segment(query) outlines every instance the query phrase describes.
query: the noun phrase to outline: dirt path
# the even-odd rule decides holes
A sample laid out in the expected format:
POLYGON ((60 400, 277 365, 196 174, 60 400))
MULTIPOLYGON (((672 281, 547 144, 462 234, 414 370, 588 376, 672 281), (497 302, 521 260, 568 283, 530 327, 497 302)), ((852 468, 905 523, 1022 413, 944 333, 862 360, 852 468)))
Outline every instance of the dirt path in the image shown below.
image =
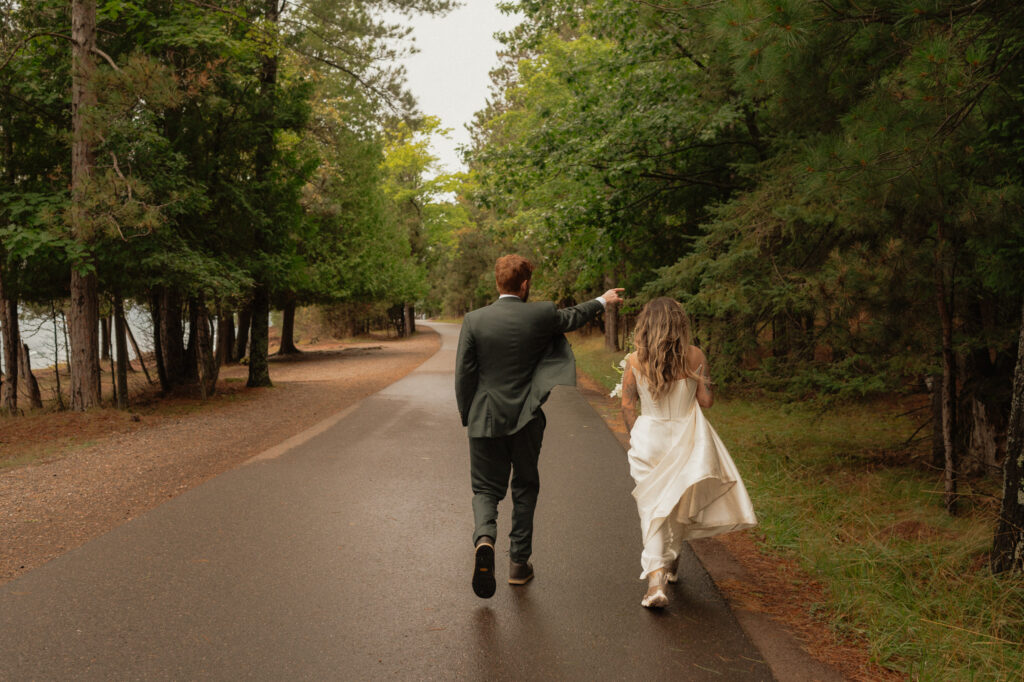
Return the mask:
POLYGON ((247 367, 227 367, 221 375, 222 394, 212 401, 182 400, 163 402, 128 414, 114 410, 42 415, 4 424, 2 443, 6 461, 18 461, 19 448, 44 457, 33 463, 0 470, 0 585, 50 560, 271 447, 398 380, 430 357, 439 347, 439 336, 429 328, 409 339, 319 346, 296 357, 274 360, 271 369, 273 388, 243 390, 247 367), (60 429, 46 427, 59 422, 60 429))

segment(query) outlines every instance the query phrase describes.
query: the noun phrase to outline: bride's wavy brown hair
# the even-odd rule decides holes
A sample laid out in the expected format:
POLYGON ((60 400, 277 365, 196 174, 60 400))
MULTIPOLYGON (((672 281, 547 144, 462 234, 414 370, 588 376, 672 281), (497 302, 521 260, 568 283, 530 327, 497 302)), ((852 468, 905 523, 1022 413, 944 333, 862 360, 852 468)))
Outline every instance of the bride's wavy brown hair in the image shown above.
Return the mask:
POLYGON ((672 298, 661 297, 652 300, 645 305, 638 318, 634 339, 637 350, 636 357, 640 370, 647 382, 653 397, 659 399, 668 392, 673 382, 686 376, 700 380, 696 370, 686 367, 686 353, 691 343, 691 331, 688 317, 680 304, 672 298))

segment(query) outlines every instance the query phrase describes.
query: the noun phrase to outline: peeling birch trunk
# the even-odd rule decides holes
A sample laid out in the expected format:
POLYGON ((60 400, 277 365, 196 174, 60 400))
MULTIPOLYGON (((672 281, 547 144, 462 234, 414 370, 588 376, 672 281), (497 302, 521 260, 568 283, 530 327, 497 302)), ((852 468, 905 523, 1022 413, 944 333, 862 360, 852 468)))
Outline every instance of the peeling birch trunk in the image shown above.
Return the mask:
POLYGON ((1024 572, 1024 306, 1022 306, 1018 351, 1013 383, 1011 408, 1007 432, 1007 449, 1003 464, 1004 478, 1003 494, 999 518, 995 535, 991 563, 992 570, 996 573, 1007 571, 1024 572))

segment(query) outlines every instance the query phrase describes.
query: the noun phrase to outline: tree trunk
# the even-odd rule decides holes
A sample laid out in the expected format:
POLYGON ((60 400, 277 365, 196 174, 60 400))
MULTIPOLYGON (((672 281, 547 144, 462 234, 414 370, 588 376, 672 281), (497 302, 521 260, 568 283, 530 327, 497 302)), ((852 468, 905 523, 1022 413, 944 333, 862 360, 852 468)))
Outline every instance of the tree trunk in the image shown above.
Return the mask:
POLYGON ((296 302, 290 299, 285 305, 283 310, 280 346, 277 355, 288 355, 302 353, 294 344, 294 323, 296 307, 296 302))
POLYGON ((127 386, 127 371, 129 366, 127 343, 127 330, 122 299, 119 295, 115 295, 113 300, 114 334, 116 345, 117 366, 116 375, 117 397, 116 402, 118 409, 128 409, 127 386))
POLYGON ((416 325, 415 304, 409 304, 408 308, 407 329, 410 336, 416 332, 416 325))
MULTIPOLYGON (((78 242, 88 242, 89 230, 86 224, 85 208, 87 188, 93 165, 92 152, 84 110, 95 105, 96 100, 93 84, 95 65, 93 58, 96 33, 96 0, 72 0, 71 9, 72 55, 72 86, 71 109, 72 131, 71 188, 71 233, 78 242)), ((100 374, 97 332, 98 320, 98 287, 95 273, 80 270, 84 264, 72 265, 70 290, 71 296, 69 328, 71 352, 71 375, 70 382, 71 408, 80 412, 100 404, 100 374)))
POLYGON ((162 297, 158 289, 151 294, 151 313, 153 329, 154 354, 161 391, 165 393, 170 390, 170 386, 167 375, 166 369, 164 365, 161 339, 164 333, 162 327, 163 314, 161 310, 162 306, 162 297))
MULTIPOLYGON (((1004 453, 1001 435, 1005 433, 1006 425, 1004 420, 1009 408, 1009 394, 1012 383, 1012 368, 996 366, 994 355, 988 348, 973 348, 964 354, 960 363, 959 397, 957 402, 959 470, 961 474, 977 474, 988 475, 1001 469, 1004 453)), ((963 323, 983 334, 995 336, 994 332, 995 323, 987 319, 980 303, 973 301, 967 307, 963 323)))
POLYGON ((162 352, 164 371, 168 388, 172 390, 188 383, 188 369, 186 365, 186 353, 184 343, 184 333, 182 321, 182 300, 180 294, 175 290, 165 287, 160 287, 160 345, 162 352))
POLYGON ((27 393, 31 407, 36 408, 43 408, 40 389, 37 381, 31 369, 29 350, 27 344, 22 344, 19 355, 19 374, 24 388, 27 393))
POLYGON ((268 342, 269 294, 268 287, 264 284, 259 284, 255 287, 252 305, 251 334, 251 345, 249 357, 249 369, 247 387, 254 387, 271 386, 268 361, 268 342))
POLYGON ((231 363, 232 359, 231 356, 233 349, 234 316, 233 311, 222 306, 218 306, 215 357, 218 367, 231 363))
POLYGON ((403 304, 402 311, 402 331, 401 336, 411 336, 413 332, 413 307, 409 304, 403 304))
POLYGON ((200 303, 199 299, 193 297, 188 300, 189 324, 189 329, 188 342, 185 348, 185 383, 191 384, 199 381, 199 365, 197 341, 198 337, 197 332, 197 328, 199 321, 199 311, 200 303))
MULTIPOLYGON (((122 311, 122 318, 124 321, 125 329, 127 337, 138 360, 141 369, 144 374, 148 384, 153 384, 152 380, 145 365, 142 354, 130 326, 127 322, 127 320, 122 311)), ((130 371, 134 371, 129 362, 127 369, 130 371)))
MULTIPOLYGON (((106 350, 107 359, 109 360, 110 370, 110 376, 112 392, 112 402, 115 406, 119 403, 119 398, 117 382, 117 374, 113 354, 108 346, 106 350)), ((108 335, 108 342, 110 340, 108 335)))
POLYGON ((234 357, 234 361, 240 361, 246 356, 250 332, 252 316, 252 303, 250 302, 240 309, 239 314, 238 331, 236 339, 234 357))
POLYGON ((963 455, 960 469, 980 474, 985 474, 997 470, 1001 462, 1001 454, 998 440, 1000 430, 997 423, 985 402, 972 394, 958 412, 961 417, 959 429, 963 436, 960 451, 963 455))
POLYGON ((196 350, 197 368, 201 396, 204 401, 215 393, 219 370, 219 364, 213 346, 214 342, 211 332, 211 324, 206 306, 202 298, 194 299, 195 314, 195 325, 192 330, 196 340, 195 346, 196 350))
POLYGON ((1024 306, 1022 306, 1018 351, 1013 381, 1012 397, 1007 434, 1007 448, 1003 463, 1004 483, 1002 502, 995 535, 991 563, 992 571, 996 573, 1011 570, 1024 573, 1024 306))
POLYGON ((234 363, 238 359, 234 354, 236 343, 236 336, 235 317, 234 310, 230 308, 225 311, 225 362, 230 363, 234 363))
POLYGON ((21 345, 17 309, 17 302, 4 279, 6 272, 0 271, 0 325, 2 329, 4 380, 0 389, 0 412, 12 415, 17 415, 19 359, 21 345))
POLYGON ((102 316, 100 319, 100 337, 101 361, 106 360, 110 360, 111 354, 111 321, 109 316, 102 316))
POLYGON ((607 351, 620 351, 618 336, 618 322, 619 324, 617 304, 609 304, 604 312, 604 346, 607 351))
POLYGON ((68 334, 69 322, 63 310, 61 312, 62 329, 64 340, 65 361, 67 373, 70 379, 71 363, 71 346, 68 334))
MULTIPOLYGON (((267 183, 271 176, 276 153, 276 136, 272 122, 276 117, 278 61, 278 55, 274 50, 267 50, 261 58, 260 87, 260 100, 263 110, 261 114, 266 123, 261 130, 253 156, 254 177, 258 187, 267 183)), ((268 361, 269 284, 268 272, 257 273, 258 284, 254 287, 251 318, 248 387, 271 386, 268 361)), ((280 0, 262 0, 262 16, 271 31, 276 30, 280 9, 280 0)), ((260 219, 270 222, 276 208, 273 198, 264 192, 260 219)), ((253 247, 256 252, 265 251, 263 227, 257 224, 253 247)))
POLYGON ((58 406, 59 410, 65 410, 65 405, 62 390, 61 378, 59 366, 59 349, 57 325, 57 317, 54 303, 51 300, 51 320, 53 327, 54 368, 55 378, 55 387, 58 406))
POLYGON ((957 508, 956 398, 956 360, 953 348, 953 322, 952 307, 946 284, 947 279, 946 270, 941 251, 944 241, 941 226, 939 232, 939 246, 935 254, 936 264, 935 271, 936 287, 935 291, 942 332, 942 364, 943 368, 941 389, 942 409, 942 432, 944 456, 944 503, 949 514, 956 514, 957 508))
MULTIPOLYGON (((604 312, 604 345, 606 350, 611 351, 619 351, 620 349, 618 338, 619 317, 617 304, 608 304, 604 312)), ((606 288, 612 288, 615 284, 610 276, 605 276, 605 282, 606 288)))
POLYGON ((945 450, 942 423, 943 406, 942 389, 942 374, 935 374, 924 379, 930 395, 932 420, 931 457, 933 466, 938 470, 945 470, 945 450))
POLYGON ((100 376, 98 330, 98 290, 96 276, 92 274, 83 276, 73 269, 72 273, 70 313, 68 317, 68 329, 71 353, 70 400, 72 410, 82 411, 100 405, 100 376))
POLYGON ((404 304, 396 304, 387 310, 387 324, 386 328, 390 330, 393 326, 396 332, 396 336, 400 338, 405 336, 405 325, 404 304))

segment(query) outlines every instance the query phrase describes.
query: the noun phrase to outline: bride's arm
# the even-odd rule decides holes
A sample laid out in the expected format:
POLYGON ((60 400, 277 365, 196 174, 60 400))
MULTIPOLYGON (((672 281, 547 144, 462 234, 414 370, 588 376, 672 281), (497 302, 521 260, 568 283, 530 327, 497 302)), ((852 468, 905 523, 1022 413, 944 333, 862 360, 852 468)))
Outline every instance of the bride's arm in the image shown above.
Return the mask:
POLYGON ((696 373, 700 376, 697 384, 696 399, 699 406, 703 409, 707 409, 713 406, 714 400, 711 388, 710 374, 706 357, 701 349, 695 346, 690 346, 690 358, 688 358, 688 365, 692 367, 697 366, 696 373))
POLYGON ((632 365, 632 355, 627 356, 626 366, 622 378, 621 408, 627 432, 631 432, 637 417, 637 408, 639 401, 639 395, 632 365))

